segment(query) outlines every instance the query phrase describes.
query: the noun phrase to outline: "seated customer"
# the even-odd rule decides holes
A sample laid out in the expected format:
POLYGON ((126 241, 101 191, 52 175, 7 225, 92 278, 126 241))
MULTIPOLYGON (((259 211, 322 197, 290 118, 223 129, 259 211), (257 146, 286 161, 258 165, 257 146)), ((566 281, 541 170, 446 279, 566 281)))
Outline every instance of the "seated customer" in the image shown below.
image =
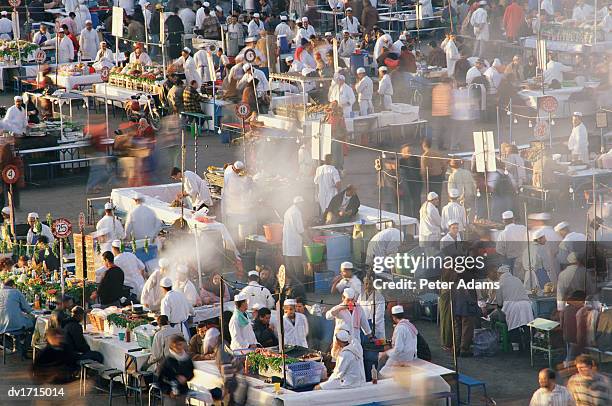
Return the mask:
POLYGON ((64 343, 66 351, 70 352, 77 360, 81 360, 90 359, 102 363, 103 361, 103 355, 99 352, 91 350, 89 345, 83 335, 83 328, 82 323, 84 319, 85 313, 82 307, 76 305, 71 311, 71 316, 64 322, 64 343))
POLYGON ((65 349, 63 336, 61 330, 54 328, 49 328, 46 332, 46 337, 48 345, 37 354, 32 366, 32 375, 36 384, 63 384, 74 380, 73 374, 75 361, 73 354, 65 349))
POLYGON ((263 347, 270 347, 278 345, 278 341, 270 324, 271 317, 271 313, 270 309, 264 307, 258 310, 257 318, 253 323, 253 329, 258 343, 263 347))
MULTIPOLYGON (((151 354, 147 362, 149 366, 154 366, 155 370, 169 354, 169 339, 175 335, 183 335, 179 327, 171 327, 169 321, 168 316, 164 315, 159 315, 157 318, 157 322, 159 329, 154 335, 151 347, 151 354)), ((147 367, 143 367, 143 369, 148 369, 147 367)))
POLYGON ((165 399, 164 403, 170 400, 170 404, 180 405, 185 403, 185 397, 189 389, 187 382, 194 378, 194 365, 188 353, 186 352, 187 344, 182 335, 173 335, 169 341, 169 354, 162 363, 157 377, 162 393, 172 399, 165 399))
POLYGON ((348 185, 347 187, 332 198, 323 216, 323 218, 326 224, 333 224, 351 221, 358 212, 360 205, 359 197, 357 196, 356 189, 353 185, 348 185))
POLYGON ((218 322, 214 321, 210 321, 208 322, 200 322, 197 327, 197 333, 191 339, 189 343, 189 350, 193 361, 213 360, 216 356, 216 350, 218 347, 220 339, 220 332, 218 328, 218 322))

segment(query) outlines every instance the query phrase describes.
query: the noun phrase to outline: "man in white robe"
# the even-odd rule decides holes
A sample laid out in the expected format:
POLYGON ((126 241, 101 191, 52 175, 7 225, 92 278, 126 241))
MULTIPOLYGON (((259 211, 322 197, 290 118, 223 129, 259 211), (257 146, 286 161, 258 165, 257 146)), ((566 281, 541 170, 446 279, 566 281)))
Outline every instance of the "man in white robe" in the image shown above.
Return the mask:
POLYGON ((588 132, 583 122, 582 117, 583 117, 581 112, 574 112, 572 118, 572 123, 573 127, 567 145, 572 157, 572 160, 578 160, 584 163, 589 163, 588 132))
MULTIPOLYGON (((348 331, 356 345, 360 346, 360 332, 362 331, 367 337, 371 337, 371 329, 365 312, 357 302, 357 293, 353 288, 348 288, 344 290, 342 297, 342 302, 328 310, 325 315, 326 319, 335 321, 334 334, 337 334, 340 330, 344 330, 348 331)), ((332 346, 331 353, 332 357, 337 358, 340 349, 336 346, 332 346)))
POLYGON ((550 247, 546 245, 547 240, 543 229, 538 229, 531 233, 531 241, 528 246, 524 251, 522 260, 525 271, 524 286, 526 290, 530 290, 534 289, 543 290, 547 282, 549 282, 556 286, 559 272, 559 265, 555 257, 550 251, 550 247))
POLYGON ((293 205, 288 208, 284 214, 283 219, 282 252, 287 272, 296 278, 303 269, 302 264, 302 259, 303 243, 306 232, 304 225, 302 210, 304 203, 304 199, 300 196, 296 196, 293 200, 293 205))
POLYGON ((245 168, 244 163, 237 160, 234 164, 228 166, 224 172, 224 186, 222 190, 222 195, 221 206, 223 215, 224 223, 235 241, 240 241, 238 231, 241 223, 245 227, 249 227, 253 217, 251 196, 252 186, 251 180, 243 172, 245 168))
POLYGON ((355 86, 355 89, 357 93, 357 100, 359 105, 360 115, 365 116, 374 112, 372 100, 373 92, 373 83, 370 77, 366 75, 365 68, 361 67, 356 70, 358 80, 355 86))
POLYGON ((389 227, 376 233, 368 243, 366 254, 366 264, 370 265, 370 266, 374 264, 375 258, 380 257, 384 257, 396 254, 399 250, 402 238, 402 235, 399 229, 393 227, 389 227))
POLYGON ((275 301, 270 291, 265 287, 259 284, 259 273, 255 270, 248 271, 248 285, 243 288, 240 293, 246 297, 248 308, 252 309, 257 306, 261 308, 265 307, 273 310, 275 301))
POLYGON ((28 122, 26 108, 24 105, 23 98, 20 96, 14 96, 14 104, 8 108, 4 117, 2 120, 2 128, 11 132, 15 135, 22 135, 26 133, 28 122))
POLYGON ((470 23, 473 27, 475 39, 474 50, 474 55, 480 57, 484 57, 485 44, 489 39, 489 29, 488 14, 486 9, 487 1, 484 0, 479 2, 479 8, 473 12, 470 18, 470 23))
MULTIPOLYGON (((283 304, 284 310, 283 322, 284 334, 284 345, 300 346, 303 347, 308 348, 307 337, 309 330, 308 322, 306 317, 304 314, 296 312, 296 306, 297 304, 295 299, 286 299, 283 304)), ((278 326, 275 330, 280 341, 280 322, 277 321, 278 326)))
POLYGON ((385 66, 381 66, 378 70, 379 73, 378 94, 380 97, 383 110, 390 110, 393 102, 392 100, 393 92, 393 86, 390 75, 388 73, 388 68, 385 66))
POLYGON ((181 56, 173 64, 178 67, 182 67, 185 75, 186 83, 191 83, 194 79, 198 84, 198 88, 202 83, 201 78, 198 73, 197 67, 193 57, 191 55, 191 48, 185 47, 181 52, 181 56))
POLYGON ((125 238, 130 240, 133 238, 137 240, 148 238, 151 239, 155 239, 162 227, 162 223, 152 209, 143 204, 145 196, 135 191, 133 198, 135 206, 129 211, 126 219, 125 234, 125 238))
POLYGON ((57 44, 58 55, 58 59, 59 63, 67 63, 73 61, 74 57, 74 46, 72 40, 65 35, 64 31, 61 27, 57 32, 57 37, 47 40, 42 46, 56 47, 57 44))
POLYGON ((317 193, 321 213, 325 212, 330 202, 334 196, 336 196, 341 189, 341 181, 339 172, 336 167, 332 165, 333 158, 331 154, 325 156, 325 162, 316 169, 314 179, 314 184, 317 185, 318 195, 317 193))
POLYGON ((144 50, 144 46, 140 43, 135 45, 135 50, 129 55, 129 63, 139 63, 144 66, 148 66, 152 65, 152 61, 150 57, 144 50))
POLYGON ((38 213, 32 212, 27 215, 27 222, 30 227, 28 230, 26 237, 26 241, 28 245, 36 245, 38 239, 41 235, 47 237, 49 246, 53 246, 53 244, 55 239, 51 231, 50 227, 45 224, 40 224, 41 229, 40 233, 34 230, 36 225, 40 220, 38 213))
POLYGON ((427 196, 427 201, 422 204, 420 211, 419 236, 419 245, 422 247, 426 247, 428 242, 438 244, 441 237, 441 218, 437 206, 439 203, 439 198, 436 192, 429 192, 427 196))
POLYGON ((554 231, 563 239, 560 243, 557 257, 557 261, 561 264, 567 264, 568 255, 573 252, 579 254, 585 253, 587 237, 584 234, 571 231, 569 223, 565 221, 559 223, 554 227, 554 231))
POLYGON ((193 315, 193 307, 182 292, 172 290, 172 280, 168 277, 161 279, 160 286, 165 293, 161 301, 160 310, 160 314, 167 316, 170 324, 170 326, 180 328, 185 338, 189 339, 190 335, 187 323, 189 316, 193 315))
POLYGON ((296 44, 299 45, 302 43, 302 39, 310 40, 311 36, 316 35, 315 30, 313 26, 309 24, 309 22, 308 18, 304 16, 303 18, 302 16, 302 28, 299 29, 295 39, 296 44))
POLYGON ((96 225, 97 238, 99 243, 107 243, 124 238, 125 232, 122 224, 118 218, 113 214, 114 206, 110 201, 104 204, 105 214, 96 225))
POLYGON ((192 171, 185 171, 183 174, 180 169, 175 167, 171 172, 171 178, 177 181, 181 181, 184 176, 184 197, 189 197, 192 206, 195 211, 199 210, 203 207, 212 207, 213 203, 212 196, 211 196, 208 182, 192 171))
POLYGON ((176 276, 173 281, 173 290, 183 293, 190 305, 194 307, 201 305, 201 300, 194 284, 189 278, 189 270, 186 265, 182 264, 178 264, 176 268, 176 276))
POLYGON ((208 63, 208 49, 199 49, 193 57, 196 66, 196 70, 199 77, 199 86, 203 83, 207 83, 211 81, 210 71, 208 63))
POLYGON ((408 319, 404 314, 403 306, 397 304, 391 310, 393 324, 395 325, 391 342, 391 347, 379 355, 379 365, 384 364, 380 372, 381 377, 390 377, 393 373, 395 368, 400 368, 407 365, 407 363, 417 358, 417 342, 418 330, 408 319))
POLYGON ((506 265, 502 265, 497 269, 499 285, 499 289, 496 292, 496 303, 502 310, 506 317, 506 323, 509 331, 525 326, 530 322, 534 320, 533 310, 531 301, 525 290, 524 286, 520 279, 510 273, 510 267, 506 265))
POLYGON ((148 278, 143 287, 140 299, 141 304, 153 311, 158 311, 160 308, 161 302, 163 295, 160 285, 161 280, 167 276, 169 276, 171 271, 170 261, 165 258, 160 258, 158 261, 158 269, 153 272, 148 278))
POLYGON ((339 348, 336 364, 332 373, 327 380, 314 388, 324 390, 358 388, 364 386, 366 381, 363 357, 363 350, 347 330, 342 329, 334 333, 334 346, 339 348))
POLYGON ((385 316, 386 302, 384 297, 373 285, 373 281, 371 277, 365 277, 362 285, 362 289, 359 295, 358 303, 364 311, 371 327, 373 336, 377 338, 384 339, 386 338, 385 325, 385 316))
POLYGON ((145 273, 145 265, 133 252, 121 252, 121 241, 117 239, 112 241, 112 251, 114 255, 114 263, 124 272, 124 285, 129 286, 132 293, 139 297, 141 296, 142 290, 145 283, 144 277, 145 273))
POLYGON ((459 232, 459 225, 458 221, 454 219, 449 219, 446 224, 446 229, 449 231, 440 239, 440 249, 442 250, 449 246, 453 246, 462 241, 461 236, 459 232))
POLYGON ((229 322, 229 329, 231 340, 230 348, 233 350, 239 349, 254 348, 258 345, 257 339, 253 330, 252 325, 246 314, 248 308, 247 301, 247 297, 241 293, 240 293, 234 297, 235 310, 229 322))
POLYGON ((335 102, 343 109, 344 117, 346 118, 351 117, 352 107, 356 100, 353 90, 345 83, 345 77, 340 74, 335 74, 334 79, 329 89, 328 94, 328 99, 330 103, 335 102))
POLYGON ((512 211, 506 211, 502 213, 502 220, 505 225, 504 229, 498 233, 496 244, 496 252, 506 258, 506 262, 510 267, 514 276, 522 276, 522 272, 519 272, 520 268, 520 263, 521 257, 526 247, 528 237, 527 233, 527 229, 524 225, 516 224, 514 214, 512 211))
POLYGON ((460 198, 460 193, 458 189, 453 188, 448 190, 449 203, 442 208, 441 220, 441 224, 444 231, 448 231, 448 226, 449 220, 455 220, 458 225, 459 231, 462 232, 467 228, 467 215, 464 207, 456 201, 460 198))
POLYGON ((346 261, 341 263, 340 270, 340 275, 336 276, 332 282, 331 287, 331 293, 338 293, 342 294, 347 288, 351 288, 355 291, 357 295, 361 292, 362 288, 362 284, 360 280, 357 276, 353 274, 354 268, 354 264, 348 261, 346 261))
POLYGON ((98 33, 93 27, 91 19, 85 22, 85 27, 80 33, 79 41, 80 51, 83 59, 89 59, 93 60, 96 57, 100 41, 99 38, 98 33))
POLYGON ((442 43, 441 48, 445 51, 447 64, 447 73, 448 77, 454 77, 455 66, 457 62, 460 58, 460 54, 456 45, 454 35, 448 35, 442 43))

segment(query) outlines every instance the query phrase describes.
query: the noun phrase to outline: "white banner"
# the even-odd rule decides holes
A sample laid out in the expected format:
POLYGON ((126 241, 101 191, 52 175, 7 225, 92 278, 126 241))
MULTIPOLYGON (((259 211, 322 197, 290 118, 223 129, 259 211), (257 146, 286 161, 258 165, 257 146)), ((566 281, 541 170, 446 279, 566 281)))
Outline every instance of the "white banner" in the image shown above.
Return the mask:
POLYGON ((475 152, 476 166, 477 172, 481 173, 488 172, 494 172, 497 170, 496 165, 495 146, 494 141, 493 132, 489 131, 478 131, 473 133, 475 152))
POLYGON ((112 16, 112 35, 116 37, 123 37, 123 27, 124 29, 123 20, 124 10, 120 7, 113 7, 112 16))

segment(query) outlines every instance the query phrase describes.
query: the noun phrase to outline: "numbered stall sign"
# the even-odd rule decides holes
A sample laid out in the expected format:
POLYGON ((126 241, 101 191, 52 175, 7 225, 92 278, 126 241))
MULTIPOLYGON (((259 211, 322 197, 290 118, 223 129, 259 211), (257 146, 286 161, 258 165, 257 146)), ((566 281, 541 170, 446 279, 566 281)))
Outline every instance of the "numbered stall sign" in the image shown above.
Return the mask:
POLYGON ((46 52, 43 50, 42 49, 38 49, 35 54, 35 60, 37 64, 41 64, 45 62, 46 58, 46 52))
POLYGON ((100 74, 102 81, 107 82, 109 77, 110 71, 109 67, 106 66, 101 69, 100 74))
POLYGON ((245 103, 241 103, 236 106, 235 112, 238 118, 243 119, 244 119, 249 116, 250 112, 251 114, 251 109, 249 105, 245 103))
POLYGON ((558 102, 556 98, 552 96, 546 96, 539 99, 541 109, 548 113, 552 113, 556 111, 558 107, 558 102))
POLYGON ((10 184, 14 184, 18 181, 20 176, 19 169, 17 166, 10 164, 5 166, 2 172, 2 178, 5 183, 10 184))
POLYGON ((251 63, 255 62, 255 61, 257 57, 256 53, 254 49, 247 49, 244 54, 244 58, 246 62, 251 63))
POLYGON ((548 126, 546 122, 542 121, 543 122, 538 122, 534 127, 534 134, 535 138, 540 139, 544 138, 547 134, 548 126))
POLYGON ((72 225, 70 221, 64 218, 60 218, 53 221, 51 229, 54 236, 59 239, 66 238, 70 236, 72 232, 72 225))

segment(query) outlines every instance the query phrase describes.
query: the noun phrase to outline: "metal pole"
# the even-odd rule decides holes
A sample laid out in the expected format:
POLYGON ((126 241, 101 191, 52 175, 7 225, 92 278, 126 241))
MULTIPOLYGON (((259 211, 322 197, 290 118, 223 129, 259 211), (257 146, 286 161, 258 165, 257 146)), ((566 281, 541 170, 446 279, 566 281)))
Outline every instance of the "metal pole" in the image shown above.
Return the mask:
POLYGON ((185 189, 185 178, 184 174, 185 170, 185 157, 186 151, 184 126, 182 126, 181 133, 181 175, 182 173, 181 180, 181 229, 184 225, 184 207, 183 200, 185 189))
POLYGON ((496 106, 496 117, 497 135, 497 144, 500 145, 501 132, 500 127, 500 110, 499 106, 500 105, 496 106))
POLYGON ((487 219, 490 220, 490 204, 489 200, 488 181, 487 161, 488 159, 488 145, 486 142, 484 130, 480 132, 483 139, 483 143, 484 147, 483 151, 484 157, 483 161, 484 163, 485 188, 485 192, 487 212, 487 219))
POLYGON ((429 172, 428 167, 424 168, 426 169, 426 194, 430 193, 429 192, 429 172))
POLYGON ((280 327, 280 338, 279 342, 280 346, 282 363, 283 377, 283 384, 285 387, 287 383, 286 376, 286 369, 285 350, 285 346, 284 339, 285 341, 284 322, 283 308, 284 298, 284 287, 280 289, 279 298, 279 308, 277 317, 279 321, 280 327))
POLYGON ((197 174, 198 151, 198 135, 199 125, 197 125, 194 119, 193 125, 195 126, 193 127, 194 131, 193 133, 194 139, 194 172, 197 174))
POLYGON ((224 278, 220 275, 219 291, 220 307, 220 329, 221 343, 221 347, 224 351, 225 346, 224 335, 224 326, 223 328, 224 320, 224 293, 223 288, 225 281, 224 283, 224 278))
POLYGON ((455 327, 454 310, 453 303, 452 290, 452 286, 449 290, 449 297, 451 321, 452 338, 452 342, 453 362, 456 375, 456 389, 457 401, 460 397, 459 380, 459 368, 457 356, 456 334, 455 327))
POLYGON ((509 108, 509 113, 510 111, 509 120, 509 140, 510 144, 513 144, 512 127, 513 122, 512 113, 512 100, 510 97, 509 108))
POLYGON ((10 211, 10 224, 12 235, 12 239, 15 244, 17 243, 15 228, 15 213, 13 197, 13 183, 9 184, 9 196, 8 196, 10 211))
POLYGON ((379 170, 378 171, 378 209, 379 213, 378 224, 380 229, 382 229, 382 189, 383 185, 382 183, 383 179, 382 174, 383 162, 382 153, 380 156, 381 165, 379 170))
POLYGON ((397 207, 398 221, 400 233, 400 245, 403 241, 402 240, 402 216, 400 208, 400 168, 398 155, 399 154, 395 153, 396 176, 396 187, 397 207))
POLYGON ((63 237, 59 242, 59 253, 60 259, 59 257, 60 267, 60 280, 62 297, 63 299, 65 292, 64 267, 63 264, 64 263, 63 256, 63 237))
POLYGON ((530 240, 528 224, 528 217, 527 204, 528 203, 524 202, 524 210, 525 222, 527 238, 528 263, 528 272, 530 272, 529 276, 531 281, 532 262, 531 264, 530 240))
POLYGON ((201 261, 199 247, 199 234, 197 224, 194 227, 195 245, 197 262, 198 276, 198 280, 200 289, 204 288, 203 287, 202 276, 201 261))

